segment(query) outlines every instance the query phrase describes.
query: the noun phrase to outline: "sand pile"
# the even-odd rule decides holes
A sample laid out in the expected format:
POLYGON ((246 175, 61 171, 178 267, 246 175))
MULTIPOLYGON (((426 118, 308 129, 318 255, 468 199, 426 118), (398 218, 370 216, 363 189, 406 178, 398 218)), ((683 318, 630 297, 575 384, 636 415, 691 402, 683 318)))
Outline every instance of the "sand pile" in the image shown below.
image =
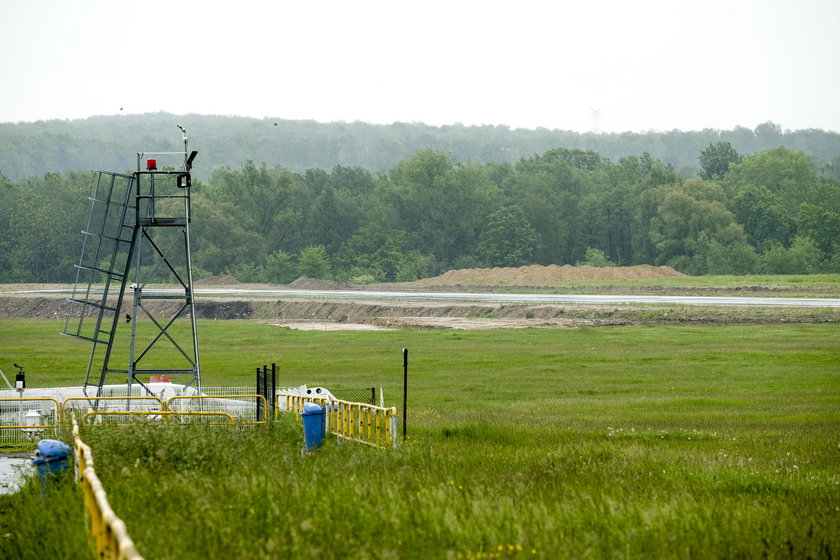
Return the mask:
POLYGON ((420 286, 468 286, 491 285, 537 286, 572 281, 601 281, 608 280, 679 277, 686 276, 670 267, 663 266, 639 265, 627 267, 604 267, 559 265, 531 265, 514 268, 495 268, 451 270, 439 276, 421 280, 411 283, 420 286))
POLYGON ((194 282, 195 285, 200 287, 203 286, 211 287, 216 286, 234 286, 243 284, 231 275, 219 275, 201 279, 194 282))

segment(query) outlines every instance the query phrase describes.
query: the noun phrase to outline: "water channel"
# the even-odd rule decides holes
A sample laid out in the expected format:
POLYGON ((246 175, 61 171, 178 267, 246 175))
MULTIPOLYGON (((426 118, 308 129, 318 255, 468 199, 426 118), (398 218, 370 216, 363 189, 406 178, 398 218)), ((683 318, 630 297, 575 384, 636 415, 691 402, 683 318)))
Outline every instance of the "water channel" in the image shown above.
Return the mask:
POLYGON ((31 456, 22 454, 13 454, 9 455, 0 455, 0 494, 8 494, 16 492, 20 487, 26 474, 33 472, 31 456))

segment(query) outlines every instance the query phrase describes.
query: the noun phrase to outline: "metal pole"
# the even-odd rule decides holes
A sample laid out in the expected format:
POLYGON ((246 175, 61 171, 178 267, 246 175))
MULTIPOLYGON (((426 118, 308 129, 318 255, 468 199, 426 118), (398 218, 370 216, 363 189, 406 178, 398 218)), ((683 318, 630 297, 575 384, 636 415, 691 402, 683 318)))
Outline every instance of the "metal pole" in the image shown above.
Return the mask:
POLYGON ((276 363, 272 363, 271 378, 271 390, 270 407, 269 411, 273 414, 276 409, 276 363))
MULTIPOLYGON (((266 400, 266 406, 269 397, 268 390, 269 385, 268 372, 269 372, 267 364, 264 364, 263 367, 262 386, 260 389, 260 393, 266 400)), ((266 409, 265 413, 266 413, 265 419, 267 419, 268 412, 266 409)))
POLYGON ((404 347, 403 352, 404 385, 403 396, 403 436, 403 440, 406 441, 407 437, 407 406, 408 384, 408 349, 404 347))
MULTIPOLYGON (((184 195, 184 211, 185 223, 183 231, 185 250, 187 281, 187 301, 189 308, 192 333, 193 353, 194 359, 193 372, 197 390, 199 394, 202 394, 202 385, 200 371, 199 345, 197 333, 197 324, 191 255, 190 224, 191 220, 190 193, 190 188, 186 187, 184 195)), ((184 140, 185 158, 187 157, 187 135, 185 130, 179 126, 183 133, 184 140)))
MULTIPOLYGON (((257 366, 256 371, 256 394, 262 394, 263 386, 262 377, 263 377, 261 368, 257 366)), ((261 399, 257 399, 256 404, 256 420, 261 422, 262 418, 261 415, 262 403, 261 399)))

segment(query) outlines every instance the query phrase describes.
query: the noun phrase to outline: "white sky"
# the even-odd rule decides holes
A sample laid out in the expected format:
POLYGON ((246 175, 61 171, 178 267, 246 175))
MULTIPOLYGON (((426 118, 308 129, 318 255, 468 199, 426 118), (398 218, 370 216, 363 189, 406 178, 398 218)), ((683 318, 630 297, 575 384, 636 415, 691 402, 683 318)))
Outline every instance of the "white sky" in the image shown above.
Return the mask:
POLYGON ((151 112, 192 113, 373 123, 422 122, 429 124, 505 124, 513 128, 621 131, 728 129, 772 121, 786 129, 820 128, 840 132, 840 0, 552 0, 422 0, 265 1, 165 0, 0 0, 0 122, 151 112))

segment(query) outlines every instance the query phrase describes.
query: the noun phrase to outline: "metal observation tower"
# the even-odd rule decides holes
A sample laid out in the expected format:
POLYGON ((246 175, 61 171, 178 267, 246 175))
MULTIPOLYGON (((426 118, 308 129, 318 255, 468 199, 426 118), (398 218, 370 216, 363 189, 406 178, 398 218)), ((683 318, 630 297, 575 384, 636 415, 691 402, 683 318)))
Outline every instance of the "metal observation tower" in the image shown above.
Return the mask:
POLYGON ((90 213, 83 235, 82 250, 63 334, 92 342, 84 386, 85 395, 101 397, 106 385, 126 383, 126 396, 151 394, 148 382, 181 375, 178 382, 201 390, 199 352, 196 328, 190 242, 190 212, 191 166, 198 152, 188 152, 186 130, 178 124, 183 136, 184 152, 137 152, 137 170, 130 175, 97 170, 90 194, 90 213), (117 331, 131 335, 117 337, 117 331))

